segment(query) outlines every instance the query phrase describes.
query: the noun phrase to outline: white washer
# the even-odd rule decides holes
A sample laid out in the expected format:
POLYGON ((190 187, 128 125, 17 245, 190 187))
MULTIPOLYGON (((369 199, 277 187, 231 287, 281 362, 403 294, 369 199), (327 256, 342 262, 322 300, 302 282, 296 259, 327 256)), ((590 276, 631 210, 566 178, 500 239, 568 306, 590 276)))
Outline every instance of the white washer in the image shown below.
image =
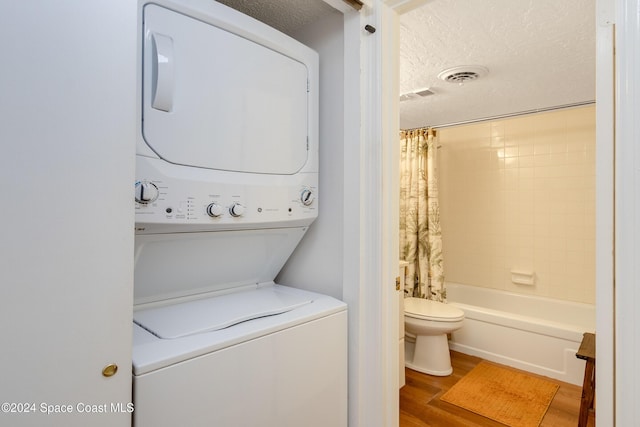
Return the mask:
POLYGON ((138 427, 193 426, 341 427, 347 424, 347 315, 345 303, 327 296, 275 284, 273 280, 318 214, 318 58, 315 52, 271 28, 218 3, 205 0, 140 2, 140 115, 137 144, 136 183, 136 246, 135 251, 133 371, 134 426, 138 427))
POLYGON ((229 294, 134 312, 134 426, 143 426, 273 426, 346 426, 347 407, 346 384, 346 312, 344 304, 332 298, 272 283, 229 294), (207 332, 197 332, 198 328, 222 324, 229 320, 280 309, 283 305, 289 311, 239 323, 234 326, 207 332), (164 327, 169 336, 186 332, 185 336, 162 339, 148 331, 164 334, 164 327))

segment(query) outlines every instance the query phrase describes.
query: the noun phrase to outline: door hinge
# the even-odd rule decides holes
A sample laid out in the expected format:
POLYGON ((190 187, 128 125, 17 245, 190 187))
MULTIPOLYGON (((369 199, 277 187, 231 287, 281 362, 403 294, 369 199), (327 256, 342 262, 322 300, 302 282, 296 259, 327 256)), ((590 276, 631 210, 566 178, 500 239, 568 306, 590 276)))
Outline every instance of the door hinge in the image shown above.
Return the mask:
POLYGON ((395 283, 395 287, 396 291, 399 291, 400 289, 400 282, 401 284, 400 276, 396 277, 395 283))

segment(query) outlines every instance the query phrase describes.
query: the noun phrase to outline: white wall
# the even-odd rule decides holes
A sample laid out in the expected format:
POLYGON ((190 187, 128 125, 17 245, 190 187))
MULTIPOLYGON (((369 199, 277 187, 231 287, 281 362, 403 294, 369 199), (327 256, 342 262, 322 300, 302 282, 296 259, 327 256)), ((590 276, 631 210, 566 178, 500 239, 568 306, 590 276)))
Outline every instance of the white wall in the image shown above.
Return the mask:
POLYGON ((615 74, 615 254, 615 388, 615 424, 620 427, 636 425, 640 416, 640 407, 637 403, 640 398, 640 367, 637 362, 637 356, 640 352, 639 330, 640 326, 640 262, 640 159, 640 128, 638 121, 640 110, 640 85, 637 78, 640 73, 640 58, 638 54, 638 46, 640 42, 640 0, 615 0, 615 7, 615 74))
POLYGON ((319 51, 321 68, 320 181, 320 215, 278 278, 280 283, 304 288, 334 296, 347 302, 349 313, 349 425, 371 427, 397 424, 397 362, 397 305, 392 305, 390 295, 395 295, 391 275, 397 270, 397 254, 391 262, 383 257, 389 250, 396 254, 398 249, 383 247, 383 227, 389 227, 396 235, 397 225, 384 223, 389 207, 382 204, 382 156, 381 129, 383 125, 381 101, 381 41, 386 35, 381 24, 382 2, 376 1, 359 12, 348 8, 338 20, 324 20, 305 28, 300 40, 319 51), (380 30, 374 34, 364 31, 365 24, 371 24, 380 30))
POLYGON ((614 396, 615 374, 614 357, 615 353, 614 340, 614 185, 614 138, 615 103, 614 90, 614 20, 615 11, 611 0, 596 0, 596 29, 597 33, 596 76, 596 198, 596 349, 597 356, 596 387, 597 402, 596 425, 614 426, 614 396))
POLYGON ((0 356, 0 402, 31 403, 35 413, 0 414, 0 424, 15 426, 130 426, 129 414, 78 414, 78 404, 128 403, 131 398, 131 317, 133 225, 132 193, 134 178, 135 63, 136 2, 122 0, 56 1, 4 2, 0 5, 0 50, 3 56, 0 84, 0 185, 2 189, 0 276, 0 318, 2 345, 0 356), (72 414, 45 415, 40 404, 71 405, 72 414), (116 362, 120 371, 111 378, 102 377, 103 366, 116 362))
POLYGON ((344 108, 343 104, 344 84, 344 63, 343 15, 337 12, 307 27, 298 35, 297 39, 318 52, 320 57, 320 117, 319 140, 319 186, 318 197, 319 215, 277 278, 276 283, 318 292, 342 299, 343 251, 343 241, 344 123, 344 108))

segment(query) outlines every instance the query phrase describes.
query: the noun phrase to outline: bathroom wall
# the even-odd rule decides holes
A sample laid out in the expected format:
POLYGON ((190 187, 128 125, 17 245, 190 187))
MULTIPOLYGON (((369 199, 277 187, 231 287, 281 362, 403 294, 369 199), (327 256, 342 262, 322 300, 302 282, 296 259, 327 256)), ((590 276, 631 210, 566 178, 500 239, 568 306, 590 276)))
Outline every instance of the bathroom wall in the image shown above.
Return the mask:
POLYGON ((595 303, 595 105, 442 129, 438 130, 441 216, 446 281, 586 303, 595 303), (534 282, 532 286, 513 283, 511 270, 533 272, 534 282))

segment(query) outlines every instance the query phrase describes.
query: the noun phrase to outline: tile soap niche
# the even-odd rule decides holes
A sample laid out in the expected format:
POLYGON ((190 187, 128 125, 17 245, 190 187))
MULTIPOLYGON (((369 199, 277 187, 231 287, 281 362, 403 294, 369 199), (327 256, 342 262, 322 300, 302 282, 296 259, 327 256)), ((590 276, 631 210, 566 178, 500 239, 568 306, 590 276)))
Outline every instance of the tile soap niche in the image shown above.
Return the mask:
POLYGON ((511 270, 511 281, 515 284, 521 285, 532 286, 535 284, 535 274, 533 271, 515 270, 511 270))

